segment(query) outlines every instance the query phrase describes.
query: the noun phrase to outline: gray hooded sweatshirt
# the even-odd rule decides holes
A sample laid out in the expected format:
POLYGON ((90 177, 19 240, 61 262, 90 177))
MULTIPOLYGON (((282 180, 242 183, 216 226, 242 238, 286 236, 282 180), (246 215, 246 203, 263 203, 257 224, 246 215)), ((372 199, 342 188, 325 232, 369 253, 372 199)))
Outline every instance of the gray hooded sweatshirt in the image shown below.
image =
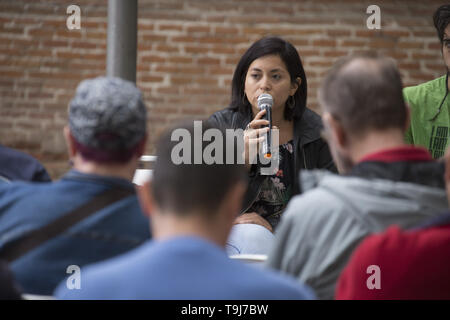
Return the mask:
POLYGON ((336 284, 339 276, 349 260, 353 251, 363 238, 372 233, 378 233, 395 224, 405 229, 416 226, 440 214, 448 208, 445 190, 418 184, 377 179, 367 179, 337 175, 321 170, 300 172, 304 193, 293 198, 290 202, 275 233, 275 242, 266 262, 268 266, 294 276, 302 283, 309 285, 314 289, 319 299, 333 299, 336 284))

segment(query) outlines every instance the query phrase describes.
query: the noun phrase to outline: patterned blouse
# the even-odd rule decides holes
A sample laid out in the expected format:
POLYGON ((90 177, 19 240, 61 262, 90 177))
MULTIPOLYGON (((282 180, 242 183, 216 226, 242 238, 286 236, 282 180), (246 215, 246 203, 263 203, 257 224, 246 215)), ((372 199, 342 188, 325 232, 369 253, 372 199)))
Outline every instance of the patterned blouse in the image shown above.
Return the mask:
POLYGON ((260 191, 256 199, 247 212, 256 212, 259 214, 269 222, 274 230, 279 222, 281 215, 292 195, 292 192, 294 180, 294 152, 293 141, 291 140, 279 147, 279 169, 276 174, 267 176, 263 183, 260 191))

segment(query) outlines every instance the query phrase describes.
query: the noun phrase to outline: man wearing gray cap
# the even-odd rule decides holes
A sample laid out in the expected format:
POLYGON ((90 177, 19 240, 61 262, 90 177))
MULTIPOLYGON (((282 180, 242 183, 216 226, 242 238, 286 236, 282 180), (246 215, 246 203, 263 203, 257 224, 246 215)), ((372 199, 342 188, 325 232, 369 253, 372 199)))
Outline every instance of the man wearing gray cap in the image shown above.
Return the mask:
POLYGON ((47 295, 51 294, 58 283, 69 275, 67 283, 68 288, 75 290, 83 287, 82 267, 86 264, 103 260, 130 250, 150 238, 149 221, 141 212, 132 180, 138 161, 144 150, 146 139, 146 109, 140 92, 133 83, 117 78, 100 77, 81 82, 69 107, 69 125, 63 128, 73 169, 56 182, 39 184, 20 182, 0 186, 0 259, 8 261, 16 279, 25 293, 47 295))

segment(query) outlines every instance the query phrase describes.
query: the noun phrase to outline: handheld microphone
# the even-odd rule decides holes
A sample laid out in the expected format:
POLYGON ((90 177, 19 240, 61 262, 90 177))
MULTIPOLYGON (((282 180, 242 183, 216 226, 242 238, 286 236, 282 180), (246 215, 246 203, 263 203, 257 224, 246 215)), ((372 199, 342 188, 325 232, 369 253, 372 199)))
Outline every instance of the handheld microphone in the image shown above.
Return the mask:
POLYGON ((266 112, 264 116, 264 119, 269 121, 269 130, 266 135, 266 139, 263 141, 262 148, 262 152, 263 156, 267 159, 269 159, 272 157, 271 150, 271 142, 272 114, 273 97, 269 94, 263 93, 258 97, 257 102, 258 108, 261 110, 266 110, 266 112))

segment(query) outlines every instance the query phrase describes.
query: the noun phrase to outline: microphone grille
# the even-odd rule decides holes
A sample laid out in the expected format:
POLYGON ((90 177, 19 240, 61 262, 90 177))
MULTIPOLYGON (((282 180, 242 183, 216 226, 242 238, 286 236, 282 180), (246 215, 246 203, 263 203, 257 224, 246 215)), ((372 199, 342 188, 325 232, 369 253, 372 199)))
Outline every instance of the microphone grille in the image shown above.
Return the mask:
POLYGON ((266 105, 267 105, 270 107, 272 107, 273 103, 273 99, 271 95, 269 94, 264 93, 260 95, 257 100, 258 106, 258 108, 261 108, 261 106, 266 105))

